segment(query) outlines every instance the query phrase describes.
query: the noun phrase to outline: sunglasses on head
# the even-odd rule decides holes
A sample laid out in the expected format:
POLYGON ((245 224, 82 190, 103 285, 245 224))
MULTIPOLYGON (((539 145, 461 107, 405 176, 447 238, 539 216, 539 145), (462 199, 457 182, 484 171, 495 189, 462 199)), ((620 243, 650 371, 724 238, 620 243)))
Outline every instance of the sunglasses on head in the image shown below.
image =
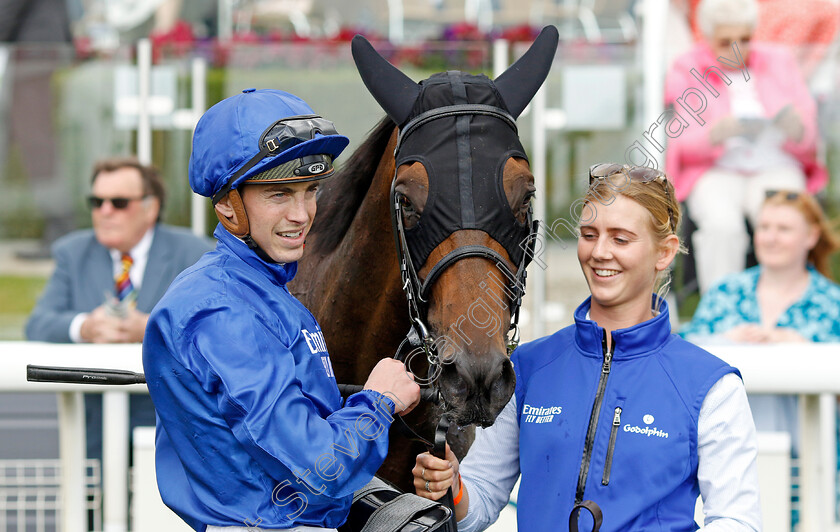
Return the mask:
POLYGON ((121 210, 126 209, 131 202, 135 201, 139 201, 149 197, 149 195, 145 195, 138 198, 127 198, 121 197, 107 198, 103 198, 91 195, 87 197, 88 204, 91 209, 98 209, 102 207, 105 202, 110 202, 114 209, 121 210))
POLYGON ((589 172, 589 182, 590 188, 598 180, 604 180, 608 179, 612 176, 620 173, 626 176, 630 181, 644 184, 652 182, 657 182, 661 183, 664 189, 668 206, 669 223, 672 233, 676 234, 675 222, 673 212, 671 205, 671 199, 667 181, 667 177, 665 173, 659 170, 648 167, 614 163, 599 163, 590 167, 589 172))
POLYGON ((765 190, 765 198, 767 199, 772 198, 778 195, 782 195, 786 201, 795 201, 800 197, 800 193, 798 192, 783 190, 765 190))
POLYGON ((212 199, 214 205, 230 191, 231 186, 238 178, 246 173, 264 158, 273 156, 297 145, 315 138, 316 134, 327 136, 338 134, 333 122, 325 119, 318 115, 298 115, 279 120, 267 128, 260 137, 259 145, 260 151, 232 176, 228 180, 224 187, 215 194, 212 199))

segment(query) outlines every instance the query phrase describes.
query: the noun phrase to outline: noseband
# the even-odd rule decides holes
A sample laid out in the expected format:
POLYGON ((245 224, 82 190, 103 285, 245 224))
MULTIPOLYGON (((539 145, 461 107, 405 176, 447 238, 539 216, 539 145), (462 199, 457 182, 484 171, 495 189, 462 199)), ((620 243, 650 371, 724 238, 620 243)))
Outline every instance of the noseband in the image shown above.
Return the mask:
MULTIPOLYGON (((518 264, 514 264, 495 250, 484 245, 465 245, 452 250, 431 267, 422 283, 411 257, 404 227, 402 206, 396 195, 396 168, 390 189, 390 209, 403 289, 407 300, 411 328, 398 353, 406 342, 413 347, 421 347, 425 352, 429 366, 430 381, 434 381, 439 374, 442 363, 437 354, 435 340, 427 327, 428 296, 432 286, 446 269, 462 259, 476 257, 487 259, 495 264, 507 280, 506 294, 509 298, 511 322, 506 337, 508 357, 519 342, 519 312, 525 291, 526 268, 532 256, 538 222, 533 220, 531 208, 527 213, 528 234, 526 241, 519 245, 525 249, 518 264)), ((475 104, 458 104, 432 109, 413 118, 400 130, 394 154, 396 159, 403 141, 424 125, 438 119, 453 117, 487 116, 501 120, 516 133, 517 129, 514 118, 508 113, 494 106, 475 104)), ((462 141, 460 132, 457 141, 462 141)))

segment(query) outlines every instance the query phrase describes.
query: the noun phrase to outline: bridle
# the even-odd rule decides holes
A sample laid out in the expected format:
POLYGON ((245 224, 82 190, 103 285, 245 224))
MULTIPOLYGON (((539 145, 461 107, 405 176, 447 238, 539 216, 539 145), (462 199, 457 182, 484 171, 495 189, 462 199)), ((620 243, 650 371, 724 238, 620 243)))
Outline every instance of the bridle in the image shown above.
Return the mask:
MULTIPOLYGON (((446 361, 442 361, 438 355, 434 338, 427 325, 428 297, 430 289, 444 271, 458 261, 470 257, 485 258, 495 263, 508 282, 506 293, 509 297, 511 322, 506 335, 508 357, 519 344, 519 313, 525 290, 526 270, 532 256, 539 222, 532 219, 532 209, 528 209, 527 220, 529 232, 520 264, 514 265, 495 250, 484 245, 465 245, 451 251, 433 265, 422 282, 413 263, 406 239, 402 206, 395 191, 397 172, 396 167, 389 194, 391 217, 403 291, 406 297, 411 327, 394 357, 398 358, 406 343, 415 348, 422 348, 429 364, 429 381, 433 384, 446 361)), ((404 139, 426 123, 442 118, 469 115, 484 115, 498 118, 517 132, 515 120, 510 114, 494 106, 475 104, 459 104, 432 109, 413 118, 399 132, 394 154, 396 158, 404 139)))
MULTIPOLYGON (((438 353, 436 342, 427 325, 428 297, 430 289, 445 270, 460 260, 471 257, 485 258, 495 263, 509 283, 505 291, 509 299, 511 322, 506 335, 508 357, 519 344, 519 313, 525 290, 526 270, 532 256, 539 222, 533 220, 531 208, 527 214, 528 234, 524 243, 524 251, 518 265, 513 265, 497 251, 484 245, 465 245, 452 250, 431 267, 422 283, 409 251, 403 219, 403 209, 395 190, 398 165, 398 154, 403 140, 423 125, 441 118, 475 115, 485 115, 500 119, 517 133, 515 119, 508 113, 494 106, 474 104, 459 104, 436 108, 420 114, 408 122, 399 132, 394 152, 395 169, 389 192, 390 212, 402 285, 406 298, 410 322, 409 331, 401 343, 394 357, 400 360, 405 345, 422 349, 429 365, 427 382, 433 387, 435 399, 443 408, 434 433, 433 442, 428 441, 407 425, 400 416, 398 425, 410 438, 424 443, 432 454, 444 459, 447 433, 450 421, 446 413, 448 409, 445 398, 436 382, 444 365, 453 360, 442 360, 438 353)), ((441 501, 454 511, 453 495, 450 488, 441 501)), ((454 518, 450 524, 451 529, 458 530, 454 518)))

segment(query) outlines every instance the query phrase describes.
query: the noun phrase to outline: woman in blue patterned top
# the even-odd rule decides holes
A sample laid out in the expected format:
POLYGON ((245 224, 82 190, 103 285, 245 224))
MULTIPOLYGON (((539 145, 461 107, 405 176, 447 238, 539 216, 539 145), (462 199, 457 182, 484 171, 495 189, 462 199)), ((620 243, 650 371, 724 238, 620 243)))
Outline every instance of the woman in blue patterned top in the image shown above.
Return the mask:
POLYGON ((818 203, 808 194, 783 191, 771 191, 762 208, 754 236, 755 254, 760 265, 727 277, 704 294, 691 322, 684 327, 680 334, 692 341, 703 341, 719 335, 736 342, 788 342, 797 341, 840 342, 840 287, 833 281, 829 266, 829 257, 840 245, 818 203))

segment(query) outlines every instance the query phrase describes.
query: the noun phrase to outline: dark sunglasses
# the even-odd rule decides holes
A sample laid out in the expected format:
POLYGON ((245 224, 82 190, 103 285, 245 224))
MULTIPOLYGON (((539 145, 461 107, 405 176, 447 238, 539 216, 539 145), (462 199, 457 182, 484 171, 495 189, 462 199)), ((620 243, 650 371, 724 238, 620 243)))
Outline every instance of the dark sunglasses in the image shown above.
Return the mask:
POLYGON ((614 163, 599 163, 590 167, 589 172, 589 183, 590 188, 596 180, 608 179, 612 176, 620 173, 625 175, 630 181, 644 184, 652 182, 657 182, 661 183, 665 192, 668 207, 669 223, 672 233, 676 234, 676 230, 674 216, 671 206, 671 198, 668 186, 666 173, 650 167, 630 165, 614 163))
POLYGON ((786 201, 795 201, 800 197, 800 193, 798 192, 783 190, 769 190, 769 189, 765 191, 765 198, 767 199, 772 198, 778 195, 782 195, 786 201))
POLYGON ((125 198, 121 197, 109 198, 103 198, 91 195, 87 197, 88 206, 92 209, 98 209, 102 207, 105 202, 110 202, 113 207, 118 210, 126 209, 131 202, 136 201, 140 201, 150 196, 148 194, 137 198, 125 198))
POLYGON ((214 205, 230 191, 231 184, 247 172, 263 159, 272 156, 315 138, 316 134, 327 136, 338 134, 333 122, 316 115, 299 115, 279 120, 267 128, 260 137, 259 145, 260 151, 227 181, 226 185, 213 196, 212 200, 214 205))

